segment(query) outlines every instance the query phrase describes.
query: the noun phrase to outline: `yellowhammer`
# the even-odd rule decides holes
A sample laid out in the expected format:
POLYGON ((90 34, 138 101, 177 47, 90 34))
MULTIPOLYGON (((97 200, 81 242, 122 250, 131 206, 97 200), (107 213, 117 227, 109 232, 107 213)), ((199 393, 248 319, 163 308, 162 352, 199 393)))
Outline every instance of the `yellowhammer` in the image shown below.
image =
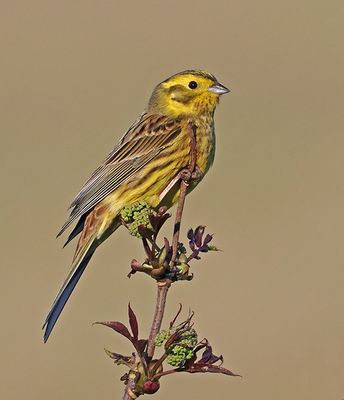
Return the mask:
POLYGON ((63 308, 97 247, 120 226, 119 214, 124 207, 139 201, 144 201, 154 208, 162 206, 171 207, 178 199, 179 185, 175 184, 178 173, 189 165, 191 153, 190 136, 188 132, 189 120, 196 128, 196 165, 201 177, 191 186, 189 191, 198 183, 213 163, 215 150, 215 140, 213 115, 220 96, 230 91, 218 82, 214 76, 204 71, 188 70, 172 76, 156 86, 149 101, 147 109, 128 130, 114 149, 86 182, 71 204, 72 210, 69 218, 60 231, 59 236, 72 223, 79 218, 78 222, 69 237, 67 243, 81 233, 74 256, 71 271, 59 292, 45 321, 44 342, 48 338, 63 308))

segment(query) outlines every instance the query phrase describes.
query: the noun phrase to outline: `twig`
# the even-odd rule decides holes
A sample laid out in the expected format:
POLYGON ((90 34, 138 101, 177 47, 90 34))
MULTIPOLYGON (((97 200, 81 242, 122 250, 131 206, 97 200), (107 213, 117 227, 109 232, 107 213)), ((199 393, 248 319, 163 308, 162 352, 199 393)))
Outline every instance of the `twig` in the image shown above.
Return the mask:
POLYGON ((188 133, 190 137, 190 145, 191 149, 190 153, 190 160, 189 164, 188 169, 190 175, 188 179, 182 179, 180 185, 180 192, 174 227, 173 239, 172 244, 172 256, 170 265, 173 270, 177 255, 177 254, 180 231, 181 221, 185 200, 188 185, 193 173, 194 173, 196 165, 196 132, 196 128, 190 120, 188 123, 188 133))
POLYGON ((161 281, 157 281, 157 296, 156 307, 154 316, 149 337, 148 342, 147 354, 150 359, 153 357, 155 348, 155 339, 160 330, 164 313, 166 301, 168 290, 171 285, 171 281, 167 279, 161 281))
POLYGON ((135 379, 133 379, 130 377, 129 377, 127 382, 125 388, 124 394, 122 399, 125 400, 133 400, 137 398, 137 397, 133 391, 135 388, 136 384, 135 379))
POLYGON ((163 376, 169 375, 174 373, 177 372, 181 371, 180 369, 176 368, 174 369, 172 369, 164 371, 155 375, 154 378, 154 379, 158 379, 162 377, 163 376))
MULTIPOLYGON (((190 161, 187 169, 188 175, 181 178, 180 187, 180 192, 176 214, 172 244, 172 255, 170 263, 170 269, 173 271, 177 255, 181 221, 188 186, 196 167, 196 129, 191 120, 188 123, 188 133, 190 137, 190 161)), ((150 361, 153 358, 155 349, 155 339, 160 330, 164 314, 166 302, 167 294, 172 282, 170 279, 163 279, 158 281, 157 282, 157 295, 156 306, 153 320, 147 346, 147 356, 150 361)), ((129 376, 125 389, 123 400, 132 400, 137 397, 133 391, 135 389, 136 381, 129 376)), ((169 370, 163 375, 171 373, 169 370)))
MULTIPOLYGON (((181 180, 180 185, 180 193, 176 215, 172 245, 172 257, 170 263, 170 268, 173 269, 177 254, 180 229, 182 215, 185 201, 186 193, 188 185, 196 166, 196 143, 195 130, 196 128, 190 120, 188 123, 188 133, 190 137, 190 159, 188 168, 189 174, 188 179, 181 180)), ((155 347, 155 339, 160 330, 164 313, 168 290, 171 284, 170 280, 167 279, 157 282, 158 288, 156 307, 148 343, 147 354, 149 358, 153 358, 155 347)))

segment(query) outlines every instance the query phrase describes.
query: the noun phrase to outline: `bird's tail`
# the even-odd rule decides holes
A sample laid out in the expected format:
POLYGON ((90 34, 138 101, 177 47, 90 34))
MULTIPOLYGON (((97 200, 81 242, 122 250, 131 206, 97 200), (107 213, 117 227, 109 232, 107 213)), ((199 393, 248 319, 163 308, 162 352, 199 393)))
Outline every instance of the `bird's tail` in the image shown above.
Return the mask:
POLYGON ((70 296, 84 271, 97 247, 120 225, 118 219, 114 213, 110 211, 108 207, 99 205, 95 207, 93 211, 86 218, 78 244, 72 265, 71 271, 60 290, 43 325, 44 333, 44 342, 47 341, 56 322, 70 296))
POLYGON ((89 262, 97 246, 92 245, 92 241, 79 256, 77 256, 73 262, 71 271, 60 290, 55 300, 47 317, 43 326, 44 332, 44 342, 47 341, 65 305, 79 280, 81 276, 89 262))

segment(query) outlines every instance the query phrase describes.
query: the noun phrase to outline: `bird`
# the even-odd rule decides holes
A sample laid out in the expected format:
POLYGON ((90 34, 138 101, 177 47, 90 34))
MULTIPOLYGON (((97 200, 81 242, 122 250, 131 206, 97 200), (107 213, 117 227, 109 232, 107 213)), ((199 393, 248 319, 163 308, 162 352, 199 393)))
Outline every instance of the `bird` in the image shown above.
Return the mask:
POLYGON ((214 112, 219 100, 220 96, 231 91, 216 80, 214 75, 202 70, 187 70, 170 76, 155 87, 145 110, 135 122, 128 129, 111 152, 85 183, 72 202, 70 215, 57 236, 61 235, 72 223, 76 223, 65 244, 79 236, 70 272, 57 295, 43 325, 45 343, 48 339, 66 303, 98 246, 112 234, 121 225, 120 213, 123 208, 138 201, 145 201, 155 210, 163 206, 169 208, 178 201, 179 185, 173 184, 181 171, 189 166, 191 155, 191 140, 188 129, 190 120, 195 128, 196 152, 196 167, 199 172, 199 178, 191 183, 188 193, 201 181, 213 163, 215 154, 214 112))

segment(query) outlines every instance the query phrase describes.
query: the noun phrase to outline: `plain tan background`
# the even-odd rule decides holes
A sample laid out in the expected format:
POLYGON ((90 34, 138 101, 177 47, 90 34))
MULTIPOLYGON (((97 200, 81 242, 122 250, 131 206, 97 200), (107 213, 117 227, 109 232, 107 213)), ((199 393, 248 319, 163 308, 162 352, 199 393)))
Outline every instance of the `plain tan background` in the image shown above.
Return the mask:
POLYGON ((91 327, 92 321, 112 319, 125 320, 128 300, 139 314, 142 334, 148 333, 155 293, 153 283, 143 276, 126 279, 130 258, 142 258, 140 244, 123 231, 117 233, 98 250, 47 344, 43 346, 41 324, 68 270, 75 244, 62 251, 62 240, 55 241, 55 234, 67 216, 66 209, 75 192, 143 109, 154 85, 171 74, 187 68, 206 68, 233 91, 223 98, 216 114, 218 147, 215 165, 203 183, 188 199, 183 229, 201 222, 207 225, 224 253, 212 254, 193 266, 194 282, 175 284, 169 296, 166 323, 181 302, 196 311, 195 322, 200 335, 210 339, 216 353, 223 353, 227 367, 243 375, 243 379, 209 375, 177 375, 166 378, 156 399, 211 398, 269 400, 340 400, 344 398, 344 253, 343 238, 344 224, 343 200, 344 1, 254 1, 148 1, 141 2, 89 1, 1 1, 0 19, 1 43, 1 208, 1 344, 0 399, 119 399, 123 390, 119 378, 125 370, 112 364, 103 351, 103 347, 126 353, 132 350, 125 340, 103 327, 91 327))

